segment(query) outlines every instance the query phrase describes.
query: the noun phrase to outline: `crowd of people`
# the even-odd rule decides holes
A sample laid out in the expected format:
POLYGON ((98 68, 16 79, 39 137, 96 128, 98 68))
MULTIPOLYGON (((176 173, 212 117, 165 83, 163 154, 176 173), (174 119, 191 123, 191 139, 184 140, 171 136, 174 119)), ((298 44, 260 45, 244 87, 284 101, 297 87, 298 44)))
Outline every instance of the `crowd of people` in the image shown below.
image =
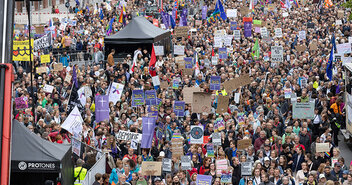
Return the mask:
MULTIPOLYGON (((55 31, 51 48, 34 52, 35 67, 47 66, 47 73, 39 74, 34 72, 33 86, 31 86, 31 69, 27 62, 15 62, 14 97, 27 97, 29 108, 14 111, 14 117, 39 136, 52 142, 67 144, 71 143, 73 135, 60 127, 72 109, 71 102, 76 101, 78 88, 85 86, 89 93, 86 103, 80 110, 84 122, 80 141, 88 146, 82 153, 76 163, 79 168, 89 170, 100 157, 106 157, 106 174, 95 174, 96 184, 145 184, 188 185, 197 184, 197 175, 207 175, 212 177, 211 184, 258 185, 299 185, 352 184, 352 162, 345 160, 339 148, 338 134, 341 128, 345 128, 345 100, 344 95, 347 90, 341 58, 331 57, 334 44, 348 43, 351 35, 351 25, 348 17, 349 13, 340 2, 331 2, 331 6, 323 2, 314 3, 310 1, 222 1, 224 9, 237 9, 237 17, 224 20, 219 15, 214 22, 202 18, 202 7, 207 6, 206 17, 212 17, 217 1, 163 1, 163 11, 170 13, 176 8, 180 13, 187 8, 187 27, 197 30, 186 37, 172 36, 172 44, 185 46, 185 57, 194 57, 193 73, 188 75, 178 66, 172 53, 156 57, 155 72, 161 81, 167 81, 170 86, 166 88, 154 87, 149 69, 149 63, 154 55, 144 47, 130 54, 121 62, 116 63, 104 55, 104 38, 110 28, 113 35, 120 30, 136 15, 140 14, 151 1, 113 1, 81 7, 71 8, 72 13, 76 13, 77 25, 69 25, 60 32, 60 23, 54 23, 55 31), (149 108, 145 105, 132 108, 132 91, 137 89, 148 90, 155 88, 161 102, 157 107, 158 112, 156 126, 163 125, 162 137, 153 137, 152 148, 131 147, 131 141, 115 139, 120 130, 138 133, 142 133, 142 118, 148 116, 149 108), (196 113, 192 112, 192 104, 186 103, 184 117, 177 116, 173 110, 174 101, 184 101, 184 87, 200 87, 200 91, 211 93, 212 108, 210 112, 196 113), (95 96, 108 94, 111 82, 116 82, 124 85, 121 100, 115 104, 109 103, 109 120, 97 122, 95 118, 95 96), (225 30, 226 35, 233 35, 232 21, 236 22, 235 30, 241 30, 240 39, 232 39, 225 59, 211 60, 219 55, 218 48, 214 48, 214 33, 218 30, 225 30), (220 90, 210 90, 210 76, 221 76, 221 83, 241 76, 250 73, 251 83, 228 93, 222 84, 220 90), (162 161, 164 157, 172 160, 171 172, 163 172, 161 176, 145 176, 141 169, 143 161, 162 161), (184 140, 183 147, 183 155, 191 157, 191 169, 182 170, 180 158, 172 155, 172 138, 175 133, 179 133, 184 140), (302 102, 314 101, 314 119, 293 119, 292 105, 293 101, 302 102), (243 17, 250 17, 254 20, 260 20, 269 33, 268 37, 263 37, 253 26, 251 36, 245 38, 243 17), (209 136, 209 143, 193 144, 189 142, 191 125, 204 126, 204 136, 209 136), (88 65, 72 65, 66 53, 73 50, 88 52, 77 56, 84 61, 93 61, 88 65), (283 62, 271 62, 271 46, 283 46, 283 62), (231 175, 231 182, 223 182, 222 172, 217 165, 218 160, 225 160, 231 175), (210 156, 206 146, 211 143, 213 134, 217 132, 221 133, 221 143, 210 156), (230 99, 227 112, 216 113, 219 96, 226 96, 230 99), (252 164, 251 175, 242 175, 241 164, 247 162, 252 164), (58 60, 50 52, 53 47, 67 49, 58 60), (329 143, 330 152, 316 152, 317 143, 329 143), (238 149, 238 140, 251 139, 251 145, 244 149, 238 149), (50 53, 51 63, 41 64, 39 58, 43 53, 50 53), (77 72, 77 87, 73 80, 65 81, 66 74, 72 75, 75 68, 77 72), (215 128, 219 118, 225 122, 225 129, 221 130, 215 128), (44 92, 43 88, 46 84, 54 85, 53 93, 44 92), (53 65, 61 62, 64 67, 62 71, 53 70, 53 65), (179 89, 171 88, 173 79, 179 79, 179 89), (275 28, 282 28, 282 37, 275 37, 275 28), (298 39, 299 31, 306 31, 306 38, 298 39), (118 20, 123 14, 123 22, 118 20), (260 49, 256 49, 256 40, 260 49), (315 42, 316 49, 311 46, 315 42), (332 76, 328 75, 331 68, 332 76), (269 5, 275 8, 269 9, 269 5)), ((80 174, 82 170, 75 170, 75 182, 85 179, 80 174)), ((28 38, 25 33, 20 33, 17 39, 24 40, 28 38)), ((159 19, 161 24, 161 17, 148 16, 147 20, 159 19)), ((173 33, 175 28, 170 24, 168 29, 173 33)), ((180 16, 174 21, 178 25, 180 16)))

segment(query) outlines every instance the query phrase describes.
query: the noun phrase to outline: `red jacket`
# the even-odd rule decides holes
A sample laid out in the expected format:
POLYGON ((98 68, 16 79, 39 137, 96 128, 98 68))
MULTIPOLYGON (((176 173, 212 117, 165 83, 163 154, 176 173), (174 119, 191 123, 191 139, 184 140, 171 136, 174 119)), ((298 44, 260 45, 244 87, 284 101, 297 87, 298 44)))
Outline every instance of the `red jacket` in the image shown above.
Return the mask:
POLYGON ((255 152, 257 152, 259 149, 260 151, 261 145, 263 145, 266 139, 266 138, 263 139, 259 137, 259 138, 256 139, 254 143, 255 152))

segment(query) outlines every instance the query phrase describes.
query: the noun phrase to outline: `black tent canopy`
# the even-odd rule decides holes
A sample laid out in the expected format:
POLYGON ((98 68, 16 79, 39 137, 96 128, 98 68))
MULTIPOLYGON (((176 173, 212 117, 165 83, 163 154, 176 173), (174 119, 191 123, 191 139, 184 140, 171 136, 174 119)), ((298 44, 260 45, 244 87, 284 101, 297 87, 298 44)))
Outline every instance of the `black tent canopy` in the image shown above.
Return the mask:
POLYGON ((53 143, 43 139, 27 129, 24 125, 13 119, 12 130, 12 137, 11 160, 11 184, 43 184, 45 180, 56 180, 57 177, 61 177, 61 183, 64 185, 69 185, 73 184, 73 164, 71 158, 72 150, 70 145, 53 143))
POLYGON ((144 17, 140 16, 133 19, 131 21, 127 26, 115 34, 107 37, 105 37, 104 42, 107 44, 136 44, 155 43, 167 38, 169 39, 170 35, 170 32, 166 30, 161 29, 155 26, 151 23, 144 17))

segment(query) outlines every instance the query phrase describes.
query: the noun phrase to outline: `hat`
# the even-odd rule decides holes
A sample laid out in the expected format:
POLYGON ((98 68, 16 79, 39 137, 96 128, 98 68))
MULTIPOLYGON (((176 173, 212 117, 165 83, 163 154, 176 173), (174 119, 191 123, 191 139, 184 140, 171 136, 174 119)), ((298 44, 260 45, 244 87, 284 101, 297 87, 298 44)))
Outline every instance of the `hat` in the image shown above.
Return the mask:
POLYGON ((136 120, 142 120, 142 118, 140 117, 136 120))
POLYGON ((165 157, 165 154, 162 150, 159 154, 160 157, 165 157))
POLYGON ((338 162, 336 162, 334 166, 342 167, 340 166, 342 165, 338 162))
POLYGON ((265 156, 264 161, 270 161, 270 160, 267 156, 266 158, 265 156))
POLYGON ((136 114, 132 114, 131 117, 137 117, 137 115, 136 114))
POLYGON ((162 180, 158 177, 157 176, 154 180, 154 182, 160 181, 162 180))
POLYGON ((349 171, 348 170, 344 170, 343 173, 343 174, 347 174, 345 175, 349 174, 349 171))
POLYGON ((324 174, 320 174, 319 177, 319 179, 324 178, 325 178, 325 175, 324 174))

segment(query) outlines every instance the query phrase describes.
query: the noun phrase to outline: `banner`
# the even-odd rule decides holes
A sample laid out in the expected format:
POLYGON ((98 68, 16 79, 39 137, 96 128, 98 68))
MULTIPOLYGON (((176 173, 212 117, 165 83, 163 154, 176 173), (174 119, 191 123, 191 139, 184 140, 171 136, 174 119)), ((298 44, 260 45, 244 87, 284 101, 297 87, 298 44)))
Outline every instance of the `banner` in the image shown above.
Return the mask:
POLYGON ((152 144, 153 137, 155 124, 155 118, 147 117, 143 117, 142 120, 143 123, 142 128, 142 137, 141 148, 151 148, 152 144))
POLYGON ((193 67, 193 58, 191 57, 184 57, 185 64, 185 68, 188 69, 192 69, 193 67))
POLYGON ((142 139, 142 134, 138 133, 131 132, 127 131, 119 130, 119 131, 115 136, 117 140, 123 140, 130 141, 135 140, 139 142, 137 143, 140 143, 142 139))
POLYGON ((212 180, 212 176, 206 175, 202 175, 198 174, 196 180, 196 184, 199 185, 211 185, 212 180))
POLYGON ((219 48, 219 59, 227 59, 227 48, 219 48))
POLYGON ((157 105, 157 97, 156 90, 146 90, 145 93, 145 99, 146 105, 157 105))
POLYGON ((123 91, 124 87, 124 85, 119 83, 113 82, 112 82, 110 87, 109 90, 109 102, 113 102, 114 106, 118 101, 120 101, 123 91))
POLYGON ((50 41, 52 40, 51 37, 51 33, 47 33, 47 34, 38 39, 34 40, 34 46, 33 44, 34 48, 33 47, 34 51, 39 51, 37 50, 43 49, 49 47, 50 47, 52 42, 50 41))
POLYGON ((210 83, 210 90, 221 90, 220 87, 221 83, 221 79, 220 76, 211 76, 210 83))
MULTIPOLYGON (((13 41, 13 61, 30 61, 30 50, 29 41, 27 40, 23 41, 13 41)), ((31 44, 33 47, 33 39, 31 39, 31 44)), ((32 61, 33 59, 33 51, 32 53, 32 61)))
POLYGON ((132 93, 132 107, 135 107, 140 105, 144 105, 144 94, 143 90, 133 90, 132 93))
POLYGON ((61 126, 62 128, 66 130, 72 134, 76 133, 80 133, 82 131, 83 127, 82 125, 84 121, 83 120, 81 116, 81 114, 78 109, 76 105, 64 122, 61 126))
POLYGON ((17 97, 16 99, 15 97, 15 101, 16 109, 20 110, 18 109, 24 109, 28 108, 28 102, 27 97, 17 97))
POLYGON ((109 110, 110 112, 109 105, 109 99, 108 95, 99 95, 95 96, 95 116, 96 122, 104 121, 105 120, 109 121, 109 110))
POLYGON ((251 37, 251 36, 252 32, 251 34, 252 26, 252 22, 244 22, 244 36, 247 37, 251 37))
POLYGON ((315 105, 314 101, 312 102, 304 103, 300 103, 294 102, 293 105, 293 119, 314 119, 314 109, 315 105))
POLYGON ((175 113, 177 117, 184 117, 185 115, 184 116, 185 106, 185 102, 183 101, 174 101, 174 113, 175 113))
POLYGON ((204 133, 203 126, 197 126, 193 125, 191 126, 190 137, 190 143, 193 144, 203 144, 203 139, 204 133))

